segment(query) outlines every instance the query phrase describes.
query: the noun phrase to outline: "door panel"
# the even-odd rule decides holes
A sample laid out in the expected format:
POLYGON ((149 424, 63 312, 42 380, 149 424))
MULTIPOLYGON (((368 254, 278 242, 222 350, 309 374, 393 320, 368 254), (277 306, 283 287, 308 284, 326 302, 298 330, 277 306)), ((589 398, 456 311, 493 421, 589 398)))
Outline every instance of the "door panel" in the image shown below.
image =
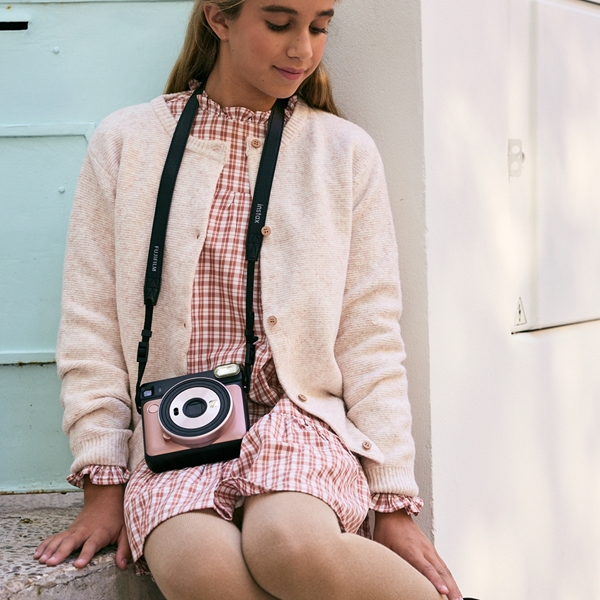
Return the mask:
POLYGON ((3 442, 0 447, 0 492, 68 488, 65 479, 71 459, 67 441, 60 429, 61 415, 58 380, 53 362, 60 309, 60 295, 65 237, 74 188, 89 137, 98 121, 123 106, 144 102, 160 94, 182 42, 191 2, 167 1, 67 2, 22 2, 0 5, 0 220, 3 254, 0 290, 0 402, 3 442))
POLYGON ((0 210, 0 222, 4 231, 3 237, 12 239, 3 251, 4 275, 6 287, 2 299, 2 314, 16 316, 0 320, 0 362, 4 364, 23 362, 45 362, 53 360, 60 309, 61 278, 65 239, 73 190, 86 147, 85 136, 46 136, 42 137, 0 137, 0 162, 11 176, 0 180, 0 196, 3 200, 0 210))
POLYGON ((516 176, 510 169, 511 197, 519 237, 515 247, 521 258, 521 281, 519 298, 515 297, 515 319, 512 331, 528 331, 600 319, 600 237, 600 170, 597 165, 600 150, 600 5, 582 0, 511 0, 510 97, 510 139, 522 142, 523 163, 516 176))
POLYGON ((534 134, 537 153, 535 186, 538 215, 539 324, 548 325, 578 322, 600 318, 600 158, 600 7, 584 2, 543 2, 535 2, 533 37, 536 58, 533 79, 534 134))

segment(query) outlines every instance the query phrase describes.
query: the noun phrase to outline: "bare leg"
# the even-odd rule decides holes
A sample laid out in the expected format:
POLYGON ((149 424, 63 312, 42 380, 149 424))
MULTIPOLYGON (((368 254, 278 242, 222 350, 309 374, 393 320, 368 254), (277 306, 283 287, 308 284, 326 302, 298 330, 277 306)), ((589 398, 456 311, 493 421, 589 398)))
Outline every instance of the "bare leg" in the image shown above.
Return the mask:
POLYGON ((254 496, 246 499, 242 540, 244 558, 253 577, 261 587, 281 600, 313 600, 317 599, 342 600, 440 600, 441 596, 427 579, 392 551, 381 545, 356 535, 341 533, 335 513, 329 506, 317 498, 302 493, 282 492, 254 496))
POLYGON ((275 600, 260 588, 249 573, 242 556, 240 531, 230 522, 224 520, 211 510, 202 510, 178 515, 160 524, 147 538, 144 549, 144 555, 154 578, 167 600, 275 600))

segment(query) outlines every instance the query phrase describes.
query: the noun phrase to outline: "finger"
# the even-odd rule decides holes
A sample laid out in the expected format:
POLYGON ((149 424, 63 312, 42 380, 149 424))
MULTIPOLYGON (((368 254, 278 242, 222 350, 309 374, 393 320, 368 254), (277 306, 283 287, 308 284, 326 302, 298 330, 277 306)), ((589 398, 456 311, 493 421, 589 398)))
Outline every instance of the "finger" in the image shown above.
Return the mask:
POLYGON ((126 528, 123 526, 119 535, 117 543, 116 563, 118 568, 122 569, 126 569, 127 565, 132 558, 130 547, 127 536, 126 528))
POLYGON ((447 594, 448 600, 462 600, 462 595, 449 569, 442 563, 441 567, 437 569, 438 573, 442 578, 446 585, 449 590, 447 594))
POLYGON ((40 562, 45 563, 52 557, 63 542, 72 535, 67 531, 53 536, 46 540, 46 545, 40 555, 38 559, 40 562))
POLYGON ((450 591, 444 580, 435 567, 429 562, 426 561, 415 566, 434 586, 439 593, 443 595, 448 595, 450 591))
POLYGON ((39 544, 34 553, 33 558, 36 559, 40 558, 52 540, 55 536, 51 536, 47 538, 46 538, 43 542, 39 544))
POLYGON ((109 543, 109 540, 104 540, 97 536, 92 536, 86 540, 77 559, 73 563, 76 568, 82 568, 89 564, 89 563, 97 552, 109 543))
POLYGON ((53 544, 47 548, 44 555, 39 559, 49 566, 55 566, 65 560, 72 552, 83 544, 85 540, 85 536, 80 533, 71 533, 62 537, 59 544, 53 544))
MULTIPOLYGON (((427 562, 431 565, 439 578, 438 581, 442 580, 442 585, 447 591, 444 592, 427 574, 427 576, 441 593, 447 595, 448 600, 462 600, 462 596, 457 584, 454 579, 451 572, 446 565, 437 554, 434 558, 429 558, 427 562)), ((435 574, 431 576, 435 578, 435 574)))

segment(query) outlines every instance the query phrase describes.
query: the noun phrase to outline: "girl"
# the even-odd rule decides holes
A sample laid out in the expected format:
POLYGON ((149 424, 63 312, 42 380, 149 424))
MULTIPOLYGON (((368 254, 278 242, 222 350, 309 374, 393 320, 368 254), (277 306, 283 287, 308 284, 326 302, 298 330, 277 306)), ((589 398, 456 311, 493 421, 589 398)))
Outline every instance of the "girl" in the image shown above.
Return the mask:
POLYGON ((381 162, 372 140, 361 129, 339 118, 321 61, 335 0, 196 0, 183 49, 171 75, 166 96, 113 114, 99 126, 89 147, 76 194, 67 249, 58 366, 63 382, 64 423, 75 459, 69 481, 84 488, 84 508, 71 527, 40 544, 34 556, 46 565, 56 565, 81 546, 75 565, 83 568, 106 543, 117 543, 117 566, 125 568, 131 555, 140 566, 143 557, 164 595, 169 599, 435 599, 459 600, 462 596, 446 566, 410 517, 421 507, 413 474, 414 452, 399 325, 400 299, 395 241, 381 162), (270 198, 261 256, 255 273, 256 357, 249 397, 251 429, 244 437, 239 459, 154 474, 143 460, 142 428, 133 403, 137 376, 136 348, 144 321, 143 280, 159 180, 175 126, 190 95, 190 86, 205 85, 178 177, 169 219, 161 297, 154 314, 152 342, 145 381, 155 381, 245 360, 245 241, 253 190, 269 113, 277 99, 287 98, 283 136, 270 198), (374 541, 368 539, 367 512, 376 510, 374 541), (243 503, 243 522, 234 524, 234 509, 243 503))

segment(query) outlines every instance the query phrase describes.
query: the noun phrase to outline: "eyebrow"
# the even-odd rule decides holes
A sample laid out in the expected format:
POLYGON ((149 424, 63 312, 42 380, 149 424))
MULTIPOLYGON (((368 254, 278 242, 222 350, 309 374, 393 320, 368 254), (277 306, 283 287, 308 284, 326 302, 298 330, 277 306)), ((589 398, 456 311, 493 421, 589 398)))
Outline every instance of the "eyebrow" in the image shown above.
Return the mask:
MULTIPOLYGON (((292 15, 297 16, 299 12, 292 8, 280 5, 270 5, 261 8, 264 12, 275 13, 283 13, 292 15)), ((330 9, 317 13, 316 17, 333 17, 334 13, 334 9, 330 9)))

